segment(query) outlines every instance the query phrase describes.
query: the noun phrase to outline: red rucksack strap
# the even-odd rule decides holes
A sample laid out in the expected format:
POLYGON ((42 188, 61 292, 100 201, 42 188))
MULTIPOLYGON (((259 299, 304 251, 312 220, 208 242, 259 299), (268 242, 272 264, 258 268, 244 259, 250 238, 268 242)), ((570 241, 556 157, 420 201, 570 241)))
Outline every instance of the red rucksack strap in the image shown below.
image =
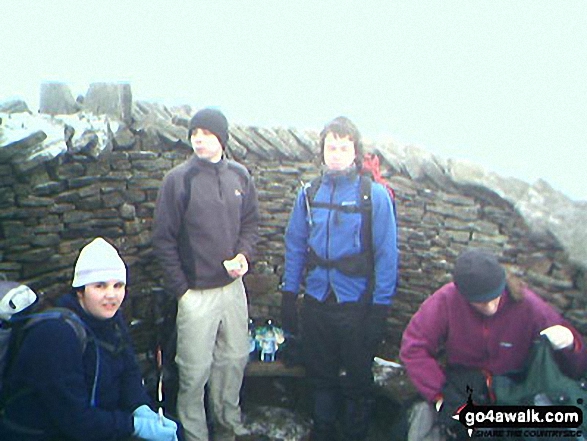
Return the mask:
POLYGON ((374 181, 382 185, 386 188, 390 195, 392 202, 396 201, 395 200, 395 193, 392 187, 387 181, 381 174, 379 157, 375 154, 369 153, 365 153, 363 159, 363 163, 361 173, 370 175, 374 181))

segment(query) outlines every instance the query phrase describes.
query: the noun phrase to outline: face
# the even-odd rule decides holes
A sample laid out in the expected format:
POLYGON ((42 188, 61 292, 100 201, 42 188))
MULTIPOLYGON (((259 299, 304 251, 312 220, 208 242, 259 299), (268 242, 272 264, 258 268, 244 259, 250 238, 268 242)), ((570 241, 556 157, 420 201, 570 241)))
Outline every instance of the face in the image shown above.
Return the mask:
POLYGON ((493 316, 497 311, 500 301, 501 297, 498 297, 488 302, 483 302, 479 303, 471 302, 471 306, 480 313, 485 316, 493 316))
POLYGON ((78 291, 77 296, 82 308, 89 314, 99 319, 108 319, 113 317, 120 307, 125 296, 125 283, 115 280, 108 280, 110 281, 87 284, 83 291, 78 291))
POLYGON ((355 146, 353 141, 348 136, 342 137, 332 133, 328 133, 325 138, 324 143, 324 162, 329 170, 333 170, 338 171, 345 170, 351 166, 355 159, 355 146))
POLYGON ((215 163, 221 160, 222 154, 222 145, 216 136, 210 131, 201 128, 197 128, 192 131, 190 142, 191 140, 192 147, 195 153, 199 158, 215 163))

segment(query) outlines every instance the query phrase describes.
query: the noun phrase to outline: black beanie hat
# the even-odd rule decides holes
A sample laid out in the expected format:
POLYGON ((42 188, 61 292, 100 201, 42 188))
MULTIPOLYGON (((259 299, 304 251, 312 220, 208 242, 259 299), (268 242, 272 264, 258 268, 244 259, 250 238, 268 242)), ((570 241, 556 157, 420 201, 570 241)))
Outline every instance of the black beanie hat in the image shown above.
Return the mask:
POLYGON ((223 113, 218 110, 210 108, 206 108, 197 112, 192 118, 189 123, 188 130, 188 141, 191 137, 193 129, 199 128, 207 130, 214 134, 218 139, 223 148, 226 146, 229 137, 228 130, 228 123, 226 118, 223 113))
POLYGON ((454 283, 461 294, 466 297, 469 302, 480 303, 488 302, 500 296, 506 285, 506 276, 504 268, 500 265, 496 257, 488 252, 477 248, 469 248, 458 256, 456 263, 453 276, 454 283))

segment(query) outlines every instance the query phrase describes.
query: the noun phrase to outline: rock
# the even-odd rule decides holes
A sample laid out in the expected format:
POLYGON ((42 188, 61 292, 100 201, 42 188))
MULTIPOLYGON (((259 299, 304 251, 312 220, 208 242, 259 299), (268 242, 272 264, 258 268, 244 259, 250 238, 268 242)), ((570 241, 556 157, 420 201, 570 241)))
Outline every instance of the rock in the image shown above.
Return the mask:
POLYGON ((113 139, 114 145, 114 150, 122 150, 127 151, 133 149, 136 143, 136 139, 132 132, 128 127, 124 126, 120 126, 120 128, 116 132, 113 139))
POLYGON ((0 103, 0 113, 5 113, 9 114, 14 113, 20 113, 24 112, 31 113, 25 101, 21 100, 10 100, 5 102, 0 103))
POLYGON ((39 112, 43 114, 56 115, 64 115, 73 114, 79 111, 79 106, 67 85, 63 83, 52 82, 41 83, 40 98, 40 107, 39 112))
POLYGON ((295 441, 305 439, 308 435, 310 431, 311 423, 310 419, 285 408, 265 406, 259 406, 245 412, 243 419, 245 427, 250 431, 251 435, 264 436, 266 440, 295 441))
POLYGON ((189 145, 187 138, 187 131, 185 127, 172 123, 173 116, 169 110, 164 106, 157 104, 141 101, 133 105, 133 116, 134 122, 131 128, 138 132, 143 132, 151 139, 153 143, 158 144, 163 140, 171 148, 178 143, 189 145))
POLYGON ((95 115, 107 115, 125 123, 129 126, 132 122, 132 94, 130 84, 126 83, 93 83, 90 86, 84 100, 83 105, 84 110, 95 115))
POLYGON ((494 193, 514 206, 516 210, 525 220, 536 239, 542 236, 547 240, 549 235, 553 235, 563 246, 568 251, 570 261, 579 267, 587 268, 587 230, 583 227, 587 222, 587 205, 573 202, 561 193, 556 191, 543 180, 539 180, 532 186, 517 179, 511 178, 503 178, 494 173, 487 172, 480 166, 464 161, 450 161, 449 173, 456 184, 463 186, 475 186, 483 188, 494 193))

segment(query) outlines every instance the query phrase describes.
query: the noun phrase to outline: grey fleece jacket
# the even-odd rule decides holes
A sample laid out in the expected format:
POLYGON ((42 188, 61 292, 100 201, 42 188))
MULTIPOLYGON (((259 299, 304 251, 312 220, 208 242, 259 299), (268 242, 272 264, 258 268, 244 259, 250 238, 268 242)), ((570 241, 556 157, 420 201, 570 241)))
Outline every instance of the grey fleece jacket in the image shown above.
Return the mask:
POLYGON ((257 193, 252 178, 245 167, 235 162, 224 159, 217 163, 212 163, 194 156, 170 171, 165 176, 157 197, 153 237, 154 250, 163 270, 168 294, 180 297, 189 289, 207 289, 225 286, 233 281, 221 263, 241 253, 250 261, 258 235, 258 221, 259 217, 257 193))

